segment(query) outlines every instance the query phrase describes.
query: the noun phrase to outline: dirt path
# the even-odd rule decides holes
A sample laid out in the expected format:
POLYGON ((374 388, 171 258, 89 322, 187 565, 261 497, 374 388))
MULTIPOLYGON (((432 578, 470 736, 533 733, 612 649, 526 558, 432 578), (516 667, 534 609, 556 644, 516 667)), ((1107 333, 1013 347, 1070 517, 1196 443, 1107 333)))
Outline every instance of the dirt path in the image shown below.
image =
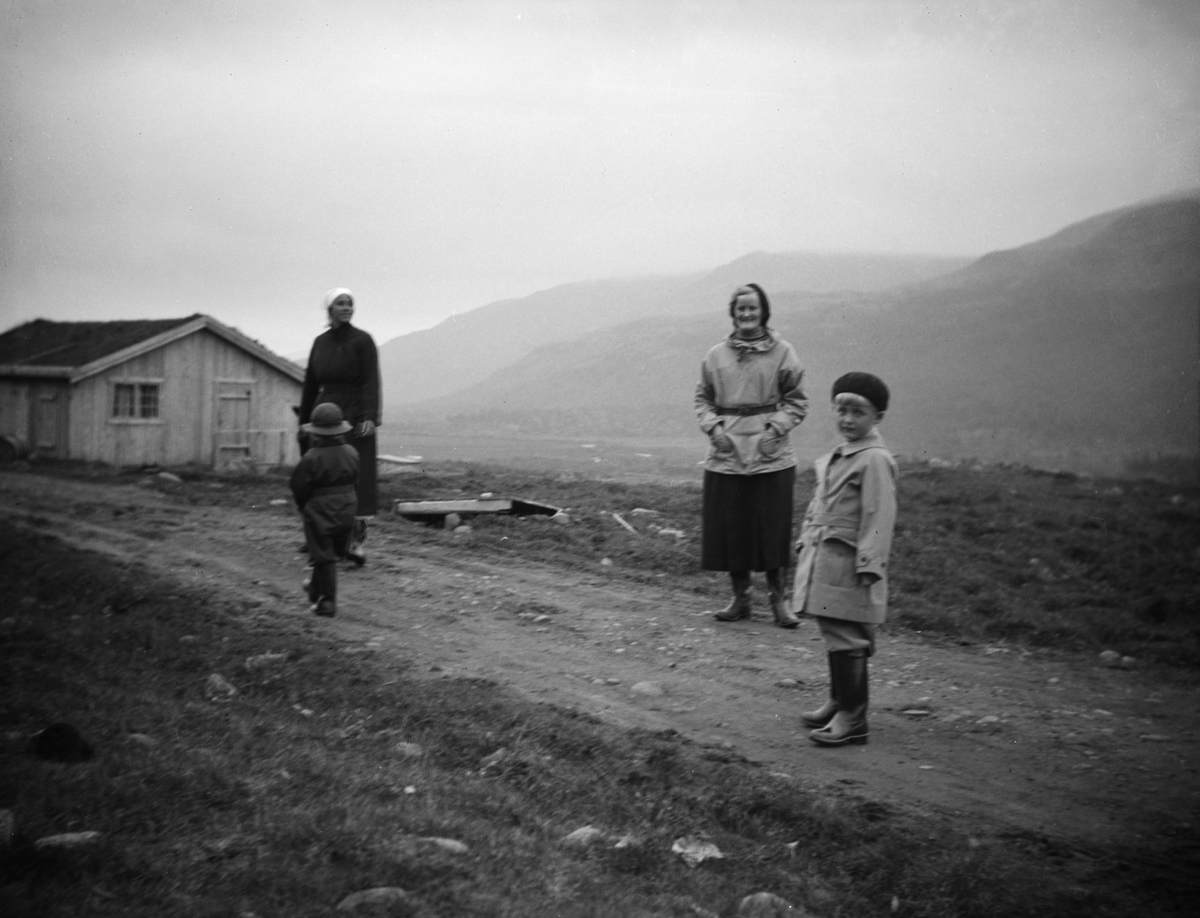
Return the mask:
MULTIPOLYGON (((385 516, 372 532, 368 567, 343 569, 339 618, 319 622, 347 640, 436 672, 490 678, 539 699, 631 726, 674 730, 723 754, 738 754, 809 785, 837 782, 882 803, 940 815, 971 834, 1043 839, 1082 848, 1165 835, 1195 840, 1200 812, 1200 696, 1179 674, 1100 667, 1098 661, 998 647, 952 647, 886 631, 872 667, 871 745, 827 751, 810 745, 796 715, 828 691, 822 644, 812 624, 787 633, 771 626, 760 602, 754 621, 719 626, 685 595, 624 581, 598 566, 592 570, 482 560, 465 548, 471 534, 453 537, 385 516)), ((256 609, 257 614, 309 617, 298 586, 303 572, 296 518, 289 505, 237 509, 200 505, 138 485, 95 484, 0 472, 0 515, 11 522, 54 534, 70 544, 138 562, 256 609)))

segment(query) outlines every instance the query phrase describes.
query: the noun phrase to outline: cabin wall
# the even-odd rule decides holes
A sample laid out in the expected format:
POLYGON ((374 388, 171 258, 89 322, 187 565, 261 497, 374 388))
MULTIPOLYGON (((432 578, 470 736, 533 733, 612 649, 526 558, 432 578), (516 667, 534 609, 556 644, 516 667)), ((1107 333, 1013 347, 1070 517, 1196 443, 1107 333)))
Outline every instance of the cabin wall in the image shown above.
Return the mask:
POLYGON ((24 379, 6 379, 0 379, 0 436, 16 436, 27 442, 31 435, 32 402, 31 395, 32 381, 24 379))
POLYGON ((0 436, 17 436, 26 444, 31 454, 48 458, 66 458, 69 450, 69 432, 68 419, 70 391, 68 382, 64 379, 2 378, 0 382, 0 436))
POLYGON ((188 464, 221 465, 237 462, 259 466, 292 465, 300 458, 295 438, 296 420, 291 407, 299 403, 302 384, 205 329, 77 383, 73 391, 70 438, 72 458, 101 461, 120 466, 155 464, 167 466, 188 464), (114 417, 115 387, 119 384, 159 386, 158 417, 114 417), (233 405, 238 410, 222 412, 222 407, 233 405))

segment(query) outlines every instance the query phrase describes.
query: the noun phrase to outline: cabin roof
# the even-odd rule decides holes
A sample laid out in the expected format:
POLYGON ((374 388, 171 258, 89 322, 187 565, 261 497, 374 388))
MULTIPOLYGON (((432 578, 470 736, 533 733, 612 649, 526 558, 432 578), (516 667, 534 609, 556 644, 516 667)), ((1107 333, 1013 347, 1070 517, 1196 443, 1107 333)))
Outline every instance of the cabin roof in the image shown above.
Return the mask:
POLYGON ((28 322, 0 334, 0 375, 68 378, 75 382, 200 330, 207 329, 298 381, 303 381, 303 370, 237 330, 203 314, 195 314, 181 319, 62 322, 39 319, 28 322))
POLYGON ((39 319, 28 322, 0 335, 0 365, 58 367, 79 367, 176 328, 196 318, 192 316, 183 319, 61 322, 39 319))

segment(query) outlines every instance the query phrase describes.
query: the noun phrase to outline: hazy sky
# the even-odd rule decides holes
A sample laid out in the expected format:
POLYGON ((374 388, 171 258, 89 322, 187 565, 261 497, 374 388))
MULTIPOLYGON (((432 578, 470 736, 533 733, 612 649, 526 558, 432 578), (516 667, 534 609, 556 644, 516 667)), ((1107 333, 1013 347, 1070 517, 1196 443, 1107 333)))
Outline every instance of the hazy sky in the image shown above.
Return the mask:
POLYGON ((572 280, 711 268, 754 250, 878 250, 976 255, 1033 241, 1081 218, 1200 183, 1200 4, 1191 0, 1035 0, 931 0, 435 2, 388 0, 115 0, 6 2, 0 12, 0 331, 28 319, 164 318, 206 312, 287 354, 303 351, 322 327, 321 296, 330 286, 348 286, 358 295, 358 323, 382 342, 467 309, 572 280))

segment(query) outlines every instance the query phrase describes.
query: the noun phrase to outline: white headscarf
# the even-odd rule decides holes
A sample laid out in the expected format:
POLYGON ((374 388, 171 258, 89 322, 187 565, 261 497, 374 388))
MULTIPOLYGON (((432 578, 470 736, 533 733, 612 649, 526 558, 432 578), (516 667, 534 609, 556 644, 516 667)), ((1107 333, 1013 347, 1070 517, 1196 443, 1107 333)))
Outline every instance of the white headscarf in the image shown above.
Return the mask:
POLYGON ((353 294, 349 289, 342 287, 337 287, 330 290, 324 295, 323 308, 327 311, 336 298, 344 294, 349 296, 353 300, 355 299, 353 294))

